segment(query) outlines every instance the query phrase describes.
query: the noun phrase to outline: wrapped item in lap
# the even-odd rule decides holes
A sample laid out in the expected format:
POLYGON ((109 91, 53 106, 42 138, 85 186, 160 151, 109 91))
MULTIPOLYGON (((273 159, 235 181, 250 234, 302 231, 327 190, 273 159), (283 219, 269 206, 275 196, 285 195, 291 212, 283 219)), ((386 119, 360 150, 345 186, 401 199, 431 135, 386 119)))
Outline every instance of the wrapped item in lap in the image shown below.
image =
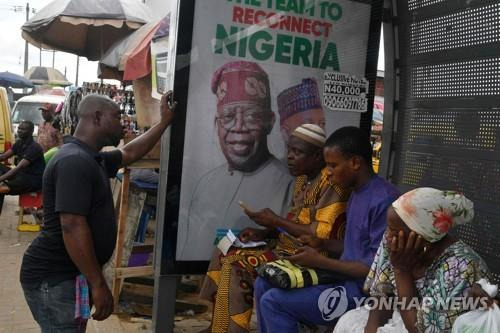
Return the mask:
POLYGON ((266 263, 257 268, 257 274, 275 287, 285 289, 303 288, 320 284, 327 284, 345 280, 347 277, 341 274, 326 270, 309 268, 296 265, 285 259, 280 259, 275 261, 266 263))

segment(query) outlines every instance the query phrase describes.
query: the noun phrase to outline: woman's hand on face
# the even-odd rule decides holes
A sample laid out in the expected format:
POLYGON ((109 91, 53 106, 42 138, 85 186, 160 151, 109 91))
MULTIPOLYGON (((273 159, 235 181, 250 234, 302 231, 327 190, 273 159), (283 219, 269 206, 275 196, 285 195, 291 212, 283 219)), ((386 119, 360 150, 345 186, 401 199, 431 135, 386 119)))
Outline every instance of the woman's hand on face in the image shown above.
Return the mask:
POLYGON ((390 240, 390 261, 395 270, 411 274, 414 269, 418 267, 424 253, 424 242, 421 236, 417 235, 415 232, 411 231, 407 238, 401 229, 397 236, 393 236, 390 240))

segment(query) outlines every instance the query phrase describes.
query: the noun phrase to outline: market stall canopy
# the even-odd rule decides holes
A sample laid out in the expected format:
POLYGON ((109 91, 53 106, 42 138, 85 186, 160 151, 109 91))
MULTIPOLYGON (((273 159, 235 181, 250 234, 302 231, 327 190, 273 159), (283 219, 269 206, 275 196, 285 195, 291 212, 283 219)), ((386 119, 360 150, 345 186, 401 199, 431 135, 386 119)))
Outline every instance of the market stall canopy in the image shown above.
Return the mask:
POLYGON ((99 62, 99 71, 98 76, 101 78, 122 80, 125 67, 126 61, 131 52, 144 40, 147 39, 151 40, 158 26, 159 22, 155 22, 146 24, 130 35, 112 45, 99 62))
POLYGON ((72 85, 62 73, 56 69, 47 67, 43 67, 35 66, 37 67, 32 67, 25 73, 24 77, 32 82, 37 85, 65 86, 69 86, 72 85))
POLYGON ((86 57, 90 60, 99 60, 114 42, 126 36, 151 20, 151 15, 148 7, 139 0, 55 0, 41 10, 22 26, 22 37, 32 44, 38 47, 63 51, 86 57))
POLYGON ((98 70, 99 70, 98 76, 101 78, 125 80, 134 80, 145 76, 151 73, 151 54, 150 49, 151 41, 161 32, 162 35, 168 34, 168 29, 171 15, 167 15, 166 17, 159 21, 145 25, 129 36, 113 44, 108 51, 103 57, 100 62, 98 70))
POLYGON ((125 63, 124 74, 124 80, 134 80, 145 76, 151 73, 151 42, 157 38, 168 36, 170 24, 170 13, 166 17, 161 20, 155 30, 153 35, 148 35, 128 56, 125 63))
POLYGON ((7 71, 8 72, 1 72, 0 75, 0 86, 6 87, 19 88, 29 88, 33 87, 33 83, 29 80, 24 77, 7 71))

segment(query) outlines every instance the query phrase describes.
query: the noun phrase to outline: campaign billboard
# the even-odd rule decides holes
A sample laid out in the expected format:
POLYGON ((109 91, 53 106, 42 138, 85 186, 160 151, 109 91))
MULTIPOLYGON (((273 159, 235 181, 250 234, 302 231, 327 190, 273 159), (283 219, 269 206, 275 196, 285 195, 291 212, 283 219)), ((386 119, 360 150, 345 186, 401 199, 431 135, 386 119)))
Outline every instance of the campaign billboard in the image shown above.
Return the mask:
MULTIPOLYGON (((183 145, 180 187, 175 255, 177 261, 208 261, 214 249, 214 241, 217 229, 228 228, 239 230, 255 224, 244 214, 239 202, 253 209, 269 208, 279 214, 286 214, 294 179, 288 174, 286 159, 286 144, 291 131, 302 123, 314 123, 324 128, 328 136, 337 128, 348 125, 360 126, 360 113, 367 111, 368 82, 365 77, 372 10, 370 1, 330 0, 206 0, 194 2, 191 48, 185 66, 189 66, 183 145)), ((184 38, 180 27, 177 39, 184 38)))

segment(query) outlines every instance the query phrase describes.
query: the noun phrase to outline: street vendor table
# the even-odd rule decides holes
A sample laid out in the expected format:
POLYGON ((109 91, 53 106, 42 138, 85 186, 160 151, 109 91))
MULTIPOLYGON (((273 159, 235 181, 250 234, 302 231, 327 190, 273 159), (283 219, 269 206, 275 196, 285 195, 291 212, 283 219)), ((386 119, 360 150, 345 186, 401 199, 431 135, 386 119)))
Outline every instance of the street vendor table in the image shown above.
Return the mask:
POLYGON ((153 273, 153 266, 149 265, 145 266, 131 267, 123 267, 121 265, 126 232, 126 220, 129 208, 130 174, 130 169, 156 169, 160 167, 160 161, 156 159, 144 159, 124 168, 123 178, 122 180, 118 202, 119 207, 117 231, 117 238, 115 250, 115 257, 113 271, 114 271, 112 292, 116 310, 118 303, 121 289, 125 278, 152 275, 153 273))

